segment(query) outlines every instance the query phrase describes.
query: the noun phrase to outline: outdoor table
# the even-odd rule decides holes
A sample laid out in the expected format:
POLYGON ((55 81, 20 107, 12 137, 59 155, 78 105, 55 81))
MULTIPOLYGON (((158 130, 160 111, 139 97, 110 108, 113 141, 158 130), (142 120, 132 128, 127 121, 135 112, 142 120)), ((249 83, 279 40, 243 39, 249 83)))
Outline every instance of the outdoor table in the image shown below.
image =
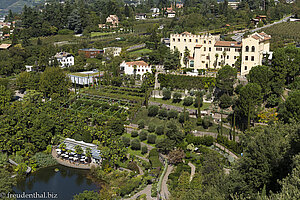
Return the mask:
POLYGON ((61 154, 62 158, 63 157, 67 154, 61 154))
POLYGON ((74 161, 78 160, 78 158, 74 157, 73 158, 74 161))
POLYGON ((56 149, 57 152, 61 152, 61 149, 56 149))
POLYGON ((63 157, 67 158, 70 156, 66 155, 63 157))
POLYGON ((57 152, 58 155, 62 154, 60 153, 62 152, 57 152))
POLYGON ((73 159, 72 155, 71 157, 70 155, 69 159, 73 159))
POLYGON ((84 159, 80 159, 81 162, 84 162, 86 160, 84 159))

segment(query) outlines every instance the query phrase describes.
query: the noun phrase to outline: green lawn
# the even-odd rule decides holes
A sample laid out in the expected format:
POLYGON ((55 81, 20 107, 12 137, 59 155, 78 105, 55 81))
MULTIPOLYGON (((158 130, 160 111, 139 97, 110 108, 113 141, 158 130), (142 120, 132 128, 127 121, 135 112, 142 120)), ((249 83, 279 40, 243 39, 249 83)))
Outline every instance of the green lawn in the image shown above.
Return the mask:
MULTIPOLYGON (((157 102, 163 104, 171 105, 180 107, 184 107, 183 104, 183 99, 181 102, 177 103, 173 103, 172 100, 173 99, 168 100, 164 100, 160 98, 155 98, 151 97, 150 100, 150 101, 155 102, 157 102)), ((202 105, 201 110, 207 110, 211 104, 212 103, 203 103, 203 107, 202 105)), ((192 105, 190 106, 186 106, 186 108, 193 109, 198 109, 196 108, 192 105)))
POLYGON ((139 56, 145 54, 151 53, 153 51, 151 49, 143 48, 144 49, 140 49, 135 51, 130 52, 129 55, 134 56, 132 55, 139 56))
POLYGON ((110 32, 91 32, 91 37, 95 37, 104 36, 111 35, 114 33, 110 32))

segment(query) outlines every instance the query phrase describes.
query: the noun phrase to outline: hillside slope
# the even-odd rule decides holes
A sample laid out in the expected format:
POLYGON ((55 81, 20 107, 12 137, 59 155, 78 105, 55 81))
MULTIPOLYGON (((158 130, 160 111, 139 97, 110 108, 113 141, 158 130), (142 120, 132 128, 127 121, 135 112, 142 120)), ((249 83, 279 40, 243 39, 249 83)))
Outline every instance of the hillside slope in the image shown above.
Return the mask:
POLYGON ((44 2, 46 0, 0 0, 0 14, 4 14, 11 10, 14 12, 21 12, 23 8, 25 5, 30 6, 34 6, 44 2))

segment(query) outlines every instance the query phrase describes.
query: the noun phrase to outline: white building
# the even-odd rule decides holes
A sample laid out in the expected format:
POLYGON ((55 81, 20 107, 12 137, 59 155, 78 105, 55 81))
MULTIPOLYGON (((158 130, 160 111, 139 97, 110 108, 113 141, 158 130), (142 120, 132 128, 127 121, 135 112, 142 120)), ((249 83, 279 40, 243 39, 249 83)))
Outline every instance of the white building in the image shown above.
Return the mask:
POLYGON ((123 61, 120 65, 120 69, 124 74, 129 75, 140 75, 140 76, 142 80, 143 75, 148 72, 151 73, 152 71, 151 72, 152 67, 145 62, 143 61, 139 61, 127 62, 123 61))
POLYGON ((168 11, 167 14, 167 18, 174 18, 176 16, 176 12, 174 11, 168 11))
POLYGON ((54 56, 61 65, 62 68, 68 67, 74 65, 74 56, 72 54, 65 52, 60 52, 58 53, 54 56))
POLYGON ((159 13, 160 9, 159 11, 159 8, 152 8, 149 10, 153 13, 159 13))
POLYGON ((26 71, 26 72, 30 72, 34 71, 34 66, 25 65, 26 71))
POLYGON ((261 65, 263 59, 266 54, 271 54, 269 41, 271 38, 271 36, 264 33, 255 33, 251 35, 246 38, 242 39, 242 42, 230 41, 220 41, 220 36, 217 35, 215 36, 209 34, 201 35, 195 35, 186 32, 179 34, 171 34, 170 39, 170 49, 173 50, 178 49, 180 53, 181 59, 181 65, 187 67, 192 68, 196 71, 198 69, 217 69, 222 67, 220 66, 229 65, 235 68, 235 63, 241 55, 241 75, 245 75, 249 73, 249 72, 253 66, 261 65), (188 62, 185 66, 183 61, 184 51, 189 50, 188 62))
POLYGON ((112 52, 110 53, 112 53, 114 57, 119 56, 120 56, 120 54, 122 50, 122 48, 120 47, 105 47, 107 48, 103 48, 105 54, 108 53, 112 52))
POLYGON ((145 20, 146 18, 146 14, 144 13, 137 13, 135 17, 136 20, 145 20))
POLYGON ((97 82, 98 79, 104 75, 104 73, 103 72, 93 71, 86 71, 84 72, 78 72, 67 74, 67 75, 70 79, 72 83, 74 83, 78 85, 89 85, 97 82))

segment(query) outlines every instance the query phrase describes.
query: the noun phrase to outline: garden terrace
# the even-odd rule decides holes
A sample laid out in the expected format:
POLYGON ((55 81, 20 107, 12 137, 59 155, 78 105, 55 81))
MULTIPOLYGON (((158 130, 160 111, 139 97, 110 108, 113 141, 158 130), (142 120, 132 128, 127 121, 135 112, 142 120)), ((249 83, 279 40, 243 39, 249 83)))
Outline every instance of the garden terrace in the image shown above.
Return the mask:
MULTIPOLYGON (((91 89, 91 88, 84 91, 83 90, 83 94, 87 94, 91 95, 96 96, 99 98, 106 99, 114 101, 126 102, 128 103, 140 105, 142 104, 144 100, 144 96, 137 92, 131 91, 124 91, 125 89, 121 87, 119 89, 117 88, 110 88, 108 87, 107 89, 103 88, 97 89, 91 89)), ((129 88, 127 89, 132 89, 133 91, 133 88, 129 88)))
POLYGON ((160 84, 161 88, 168 88, 185 89, 189 89, 187 90, 194 89, 206 89, 210 87, 211 86, 215 86, 216 81, 214 77, 198 77, 181 75, 165 74, 159 74, 158 76, 158 80, 160 84))
POLYGON ((127 112, 129 104, 127 103, 120 104, 120 102, 111 102, 113 101, 108 102, 108 100, 104 100, 100 98, 93 96, 77 95, 79 96, 74 96, 69 99, 69 101, 65 102, 61 106, 61 108, 65 108, 71 111, 75 112, 79 112, 84 114, 93 115, 112 117, 114 116, 121 117, 128 114, 128 112, 127 112))

